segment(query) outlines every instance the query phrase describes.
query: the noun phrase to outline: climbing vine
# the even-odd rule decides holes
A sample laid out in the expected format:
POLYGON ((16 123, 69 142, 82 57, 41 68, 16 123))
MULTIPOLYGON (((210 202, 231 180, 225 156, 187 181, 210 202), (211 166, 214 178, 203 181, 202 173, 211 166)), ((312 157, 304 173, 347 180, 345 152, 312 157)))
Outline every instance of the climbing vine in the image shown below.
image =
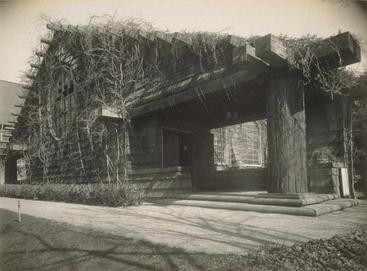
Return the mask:
MULTIPOLYGON (((29 91, 22 122, 24 128, 17 138, 28 146, 27 157, 29 171, 33 167, 37 166, 42 174, 30 175, 34 179, 41 178, 44 182, 80 179, 81 183, 93 180, 103 182, 126 182, 128 167, 130 117, 128 111, 128 96, 137 91, 150 91, 164 87, 170 80, 171 70, 174 65, 181 65, 177 60, 182 49, 179 44, 180 40, 186 42, 193 54, 192 61, 199 68, 195 71, 203 71, 213 69, 220 63, 226 63, 226 51, 231 49, 227 41, 228 35, 224 33, 190 32, 169 35, 178 38, 169 41, 173 44, 168 63, 162 63, 160 50, 162 46, 154 37, 168 33, 156 31, 150 24, 139 21, 116 21, 109 19, 103 23, 98 23, 93 17, 86 26, 69 26, 59 22, 48 21, 49 34, 43 39, 41 47, 33 55, 31 68, 27 73, 25 84, 29 91), (111 108, 114 114, 119 116, 118 120, 102 120, 98 113, 101 108, 111 108)), ((339 93, 353 84, 353 74, 344 69, 325 71, 312 53, 312 47, 319 39, 313 36, 296 39, 283 36, 283 40, 289 51, 290 61, 296 68, 301 70, 307 84, 316 79, 321 83, 322 89, 333 94, 339 93)), ((248 42, 252 42, 255 37, 249 37, 248 42)))

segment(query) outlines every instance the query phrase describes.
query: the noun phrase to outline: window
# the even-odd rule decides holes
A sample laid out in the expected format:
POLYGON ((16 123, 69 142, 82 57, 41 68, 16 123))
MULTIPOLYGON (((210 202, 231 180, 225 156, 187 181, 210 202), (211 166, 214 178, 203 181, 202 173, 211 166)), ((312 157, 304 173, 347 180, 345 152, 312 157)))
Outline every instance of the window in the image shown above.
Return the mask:
POLYGON ((266 163, 267 142, 266 135, 266 121, 264 120, 259 121, 249 122, 225 127, 211 130, 214 136, 214 162, 217 169, 218 170, 229 168, 241 168, 257 166, 258 167, 264 167, 266 163))
POLYGON ((63 131, 69 128, 73 120, 75 115, 75 111, 77 107, 75 94, 74 91, 74 85, 67 82, 66 84, 62 84, 56 91, 56 96, 54 102, 54 119, 55 129, 58 136, 63 136, 63 131))
POLYGON ((67 53, 63 48, 59 48, 54 54, 55 68, 54 72, 55 76, 55 83, 50 94, 50 106, 51 104, 50 112, 52 116, 52 122, 50 126, 51 133, 57 140, 65 137, 71 129, 78 109, 77 96, 75 89, 75 83, 74 72, 77 67, 75 58, 73 58, 71 54, 67 53))

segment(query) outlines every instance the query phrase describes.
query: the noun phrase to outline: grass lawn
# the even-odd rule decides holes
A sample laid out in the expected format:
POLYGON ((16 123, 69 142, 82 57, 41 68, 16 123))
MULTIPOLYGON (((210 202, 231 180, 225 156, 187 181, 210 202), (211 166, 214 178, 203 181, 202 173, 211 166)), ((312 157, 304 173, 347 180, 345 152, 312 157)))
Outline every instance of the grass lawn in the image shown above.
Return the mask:
POLYGON ((0 270, 23 270, 111 270, 228 270, 229 263, 236 269, 243 269, 246 258, 235 255, 220 255, 190 254, 178 249, 171 248, 138 240, 134 240, 101 232, 26 215, 22 215, 22 223, 16 222, 17 214, 0 208, 0 270))
POLYGON ((269 270, 305 271, 326 270, 330 271, 339 270, 367 270, 367 228, 362 228, 351 233, 332 237, 328 239, 313 240, 302 244, 296 244, 290 247, 284 246, 265 247, 254 253, 247 256, 188 253, 182 250, 139 240, 135 240, 102 232, 26 215, 22 215, 22 223, 16 222, 17 214, 0 208, 0 270, 23 270, 115 270, 236 270, 262 271, 269 270))

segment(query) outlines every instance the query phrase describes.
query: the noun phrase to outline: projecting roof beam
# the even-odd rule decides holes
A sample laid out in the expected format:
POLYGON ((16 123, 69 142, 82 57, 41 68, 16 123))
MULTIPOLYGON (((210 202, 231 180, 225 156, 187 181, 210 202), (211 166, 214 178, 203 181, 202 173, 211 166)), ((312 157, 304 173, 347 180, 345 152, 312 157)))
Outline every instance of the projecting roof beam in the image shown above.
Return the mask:
POLYGON ((288 66, 286 47, 285 47, 280 39, 271 34, 258 38, 255 42, 255 52, 256 56, 260 58, 264 61, 270 64, 271 67, 278 68, 282 68, 288 66))
POLYGON ((246 69, 253 73, 259 74, 262 73, 269 71, 269 69, 270 65, 266 62, 260 58, 256 56, 255 52, 255 48, 249 44, 246 44, 241 46, 233 48, 233 57, 232 64, 239 67, 243 69, 246 69))
POLYGON ((43 39, 42 37, 41 42, 42 43, 46 43, 44 44, 50 45, 52 42, 52 40, 47 39, 43 39))
POLYGON ((46 28, 52 31, 56 31, 60 29, 58 28, 53 24, 46 24, 46 28))
POLYGON ((5 130, 10 131, 15 130, 14 126, 10 124, 6 125, 4 125, 2 129, 5 130))
POLYGON ((139 37, 144 40, 146 40, 152 42, 153 42, 155 38, 154 37, 153 33, 152 32, 148 32, 143 30, 139 30, 138 37, 139 37))
POLYGON ((173 35, 165 32, 159 31, 155 31, 157 32, 154 32, 156 39, 161 40, 159 41, 164 41, 166 43, 170 43, 170 44, 172 43, 173 35))
POLYGON ((48 29, 55 32, 58 31, 63 31, 78 30, 78 27, 77 26, 67 25, 66 26, 64 25, 48 24, 46 26, 47 30, 48 29))
POLYGON ((311 49, 314 54, 318 59, 321 66, 325 69, 332 69, 360 62, 361 58, 360 46, 356 39, 349 32, 345 32, 326 39, 318 43, 311 49))
POLYGON ((34 53, 39 57, 44 57, 45 55, 45 53, 43 52, 38 51, 34 53))
MULTIPOLYGON (((352 35, 348 32, 345 32, 323 40, 310 47, 311 52, 317 58, 320 68, 327 70, 336 68, 359 62, 361 58, 360 47, 358 43, 352 35)), ((256 56, 269 63, 271 67, 278 68, 283 68, 288 66, 288 58, 287 51, 281 40, 273 35, 269 34, 260 38, 255 41, 255 48, 256 56)))
POLYGON ((124 119, 122 114, 120 113, 118 109, 113 107, 107 106, 102 106, 96 110, 96 114, 99 118, 100 117, 112 120, 122 120, 124 119))
POLYGON ((228 35, 226 38, 227 42, 234 46, 235 47, 243 46, 249 43, 248 42, 246 39, 236 36, 232 35, 228 35))
POLYGON ((28 146, 24 144, 10 143, 9 147, 10 151, 26 151, 28 148, 28 146))
POLYGON ((33 63, 29 65, 33 68, 40 69, 41 67, 41 65, 37 64, 33 64, 33 63))
POLYGON ((33 90, 33 87, 30 85, 23 85, 22 88, 28 90, 33 90))
POLYGON ((36 76, 32 74, 26 74, 26 77, 30 79, 35 80, 36 78, 36 76))

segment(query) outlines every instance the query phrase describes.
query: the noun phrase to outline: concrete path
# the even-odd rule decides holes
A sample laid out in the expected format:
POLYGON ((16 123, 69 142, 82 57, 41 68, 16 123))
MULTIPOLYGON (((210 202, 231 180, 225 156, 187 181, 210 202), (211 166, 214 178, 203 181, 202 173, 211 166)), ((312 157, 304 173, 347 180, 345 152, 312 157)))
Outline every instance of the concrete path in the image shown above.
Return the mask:
MULTIPOLYGON (((65 223, 86 227, 136 239, 141 239, 174 247, 179 247, 191 252, 199 252, 224 254, 229 253, 246 254, 249 250, 253 250, 264 244, 279 243, 288 245, 313 239, 324 238, 329 238, 336 234, 346 233, 359 226, 367 224, 367 202, 361 202, 358 206, 317 217, 302 217, 280 214, 268 214, 253 212, 222 210, 183 206, 162 206, 150 204, 125 208, 115 208, 62 203, 28 200, 21 200, 21 211, 26 214, 65 223)), ((17 212, 17 199, 0 197, 0 208, 17 212)))

